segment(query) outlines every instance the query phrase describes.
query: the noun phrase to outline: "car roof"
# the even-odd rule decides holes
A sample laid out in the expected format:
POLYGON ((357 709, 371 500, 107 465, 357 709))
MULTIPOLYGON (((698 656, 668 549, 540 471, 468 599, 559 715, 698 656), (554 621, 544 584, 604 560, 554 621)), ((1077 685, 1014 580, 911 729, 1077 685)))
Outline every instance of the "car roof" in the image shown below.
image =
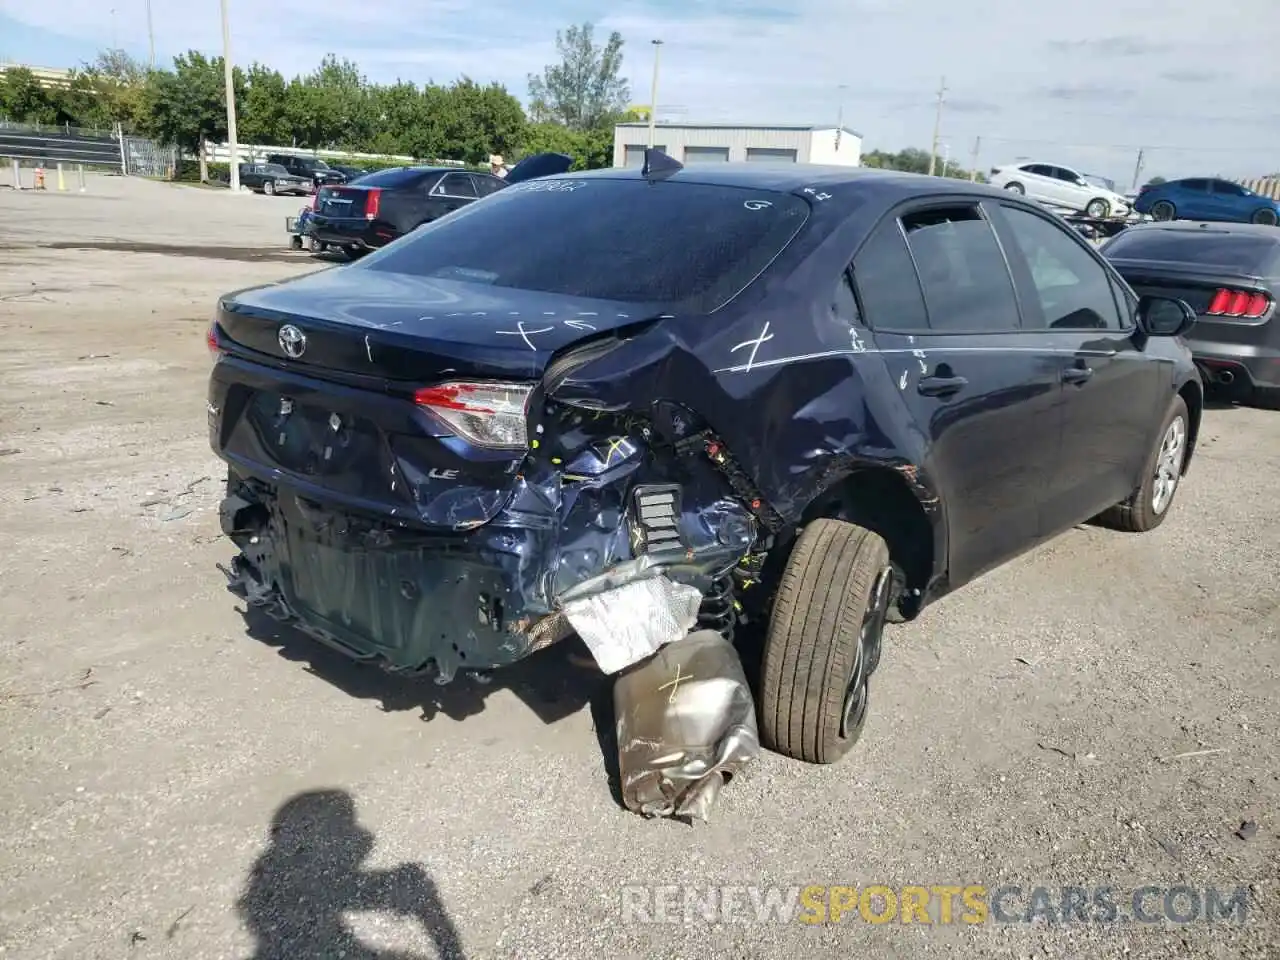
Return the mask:
MULTIPOLYGON (((656 177, 664 181, 736 187, 782 193, 792 193, 810 188, 854 187, 897 199, 915 195, 954 194, 1009 198, 1006 192, 989 186, 968 181, 878 168, 796 163, 767 164, 752 162, 697 163, 656 177)), ((568 173, 540 179, 596 179, 641 180, 645 177, 637 167, 620 168, 616 167, 568 173)))
POLYGON ((1178 221, 1141 223, 1128 227, 1125 233, 1136 232, 1145 233, 1159 231, 1172 232, 1184 234, 1198 234, 1207 240, 1226 234, 1244 235, 1269 240, 1276 245, 1280 245, 1280 231, 1275 226, 1247 223, 1222 222, 1178 221))

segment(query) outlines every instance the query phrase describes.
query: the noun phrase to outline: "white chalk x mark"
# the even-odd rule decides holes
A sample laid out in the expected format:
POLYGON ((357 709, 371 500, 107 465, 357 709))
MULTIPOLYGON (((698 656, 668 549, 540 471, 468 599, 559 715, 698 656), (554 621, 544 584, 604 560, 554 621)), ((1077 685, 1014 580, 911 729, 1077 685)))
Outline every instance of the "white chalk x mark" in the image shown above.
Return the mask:
POLYGON ((526 330, 523 321, 517 321, 517 330, 499 330, 494 332, 501 335, 516 335, 521 337, 529 348, 536 351, 537 347, 530 339, 530 335, 539 334, 553 331, 555 328, 551 326, 535 329, 537 330, 526 330))
POLYGON ((742 372, 748 372, 752 369, 759 348, 764 342, 773 339, 773 335, 768 332, 770 324, 765 322, 760 334, 757 338, 743 342, 731 348, 730 353, 736 352, 746 347, 751 347, 751 351, 742 372))

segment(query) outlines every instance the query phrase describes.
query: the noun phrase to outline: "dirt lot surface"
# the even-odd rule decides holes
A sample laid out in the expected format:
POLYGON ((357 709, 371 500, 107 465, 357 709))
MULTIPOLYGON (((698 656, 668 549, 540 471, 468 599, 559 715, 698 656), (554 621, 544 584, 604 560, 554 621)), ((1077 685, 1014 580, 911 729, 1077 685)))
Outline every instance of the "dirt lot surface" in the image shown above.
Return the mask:
MULTIPOLYGON (((86 195, 0 192, 0 676, 0 955, 24 958, 213 958, 647 957, 1278 957, 1280 949, 1280 509, 1280 414, 1220 406, 1207 412, 1198 459, 1165 526, 1143 537, 1082 527, 941 602, 914 624, 891 628, 863 741, 843 764, 818 769, 770 755, 725 790, 709 826, 642 820, 618 807, 594 728, 612 726, 607 685, 554 650, 482 686, 438 687, 392 680, 243 614, 216 567, 232 556, 216 525, 221 470, 205 438, 206 329, 216 294, 318 268, 316 261, 287 251, 283 222, 302 202, 95 176, 86 195), (855 909, 834 925, 755 921, 749 886, 861 885, 1020 885, 1005 914, 1022 916, 1039 886, 1060 906, 1061 886, 1116 887, 1116 922, 869 923, 855 909), (1247 889, 1246 920, 1137 923, 1128 895, 1142 886, 1247 889), (729 923, 683 922, 679 893, 665 917, 643 890, 628 895, 650 914, 623 915, 623 887, 674 885, 703 896, 716 885, 740 888, 729 923)), ((1164 913, 1159 892, 1144 900, 1148 912, 1164 913)), ((1192 912, 1185 890, 1173 913, 1192 912)))

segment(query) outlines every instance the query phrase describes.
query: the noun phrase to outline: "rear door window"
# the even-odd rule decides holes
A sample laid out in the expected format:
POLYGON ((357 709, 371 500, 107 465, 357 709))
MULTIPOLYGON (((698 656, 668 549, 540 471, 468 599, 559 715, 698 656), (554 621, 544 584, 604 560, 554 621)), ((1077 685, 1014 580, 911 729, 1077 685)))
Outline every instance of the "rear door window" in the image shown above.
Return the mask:
POLYGON ((873 329, 912 332, 929 330, 929 321, 915 268, 898 220, 891 217, 879 225, 859 250, 853 261, 853 272, 866 323, 873 329))
POLYGON ((433 196, 437 196, 472 199, 477 197, 475 184, 469 174, 459 172, 445 174, 431 191, 433 196))
POLYGON ((930 328, 938 332, 992 333, 1014 331, 1020 328, 1019 311, 1011 275, 992 227, 975 205, 957 205, 914 212, 902 217, 902 224, 924 293, 930 328))
POLYGON ((808 219, 809 203, 794 195, 744 188, 673 181, 652 184, 644 180, 593 176, 514 184, 491 195, 484 203, 471 204, 358 261, 351 267, 441 278, 456 278, 533 291, 649 305, 669 311, 708 313, 720 307, 755 279, 790 242, 808 219))
POLYGON ((1009 232, 1027 264, 1043 319, 1043 328, 1055 330, 1117 330, 1123 327, 1108 272, 1062 228, 1042 216, 1014 207, 1006 206, 1001 209, 1009 232))

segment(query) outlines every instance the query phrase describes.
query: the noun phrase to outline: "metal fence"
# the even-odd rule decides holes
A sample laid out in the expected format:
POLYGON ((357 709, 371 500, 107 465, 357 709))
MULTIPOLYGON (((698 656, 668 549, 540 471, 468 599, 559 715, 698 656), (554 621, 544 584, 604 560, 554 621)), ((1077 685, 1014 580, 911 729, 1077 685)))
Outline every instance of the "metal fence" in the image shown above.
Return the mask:
POLYGON ((120 155, 123 173, 128 176, 136 176, 171 179, 175 176, 178 162, 178 153, 176 148, 172 146, 164 147, 148 139, 124 136, 120 141, 120 155))
POLYGON ((1240 180, 1236 181, 1240 185, 1257 194, 1275 199, 1280 201, 1280 178, 1269 177, 1267 178, 1260 178, 1240 180))

